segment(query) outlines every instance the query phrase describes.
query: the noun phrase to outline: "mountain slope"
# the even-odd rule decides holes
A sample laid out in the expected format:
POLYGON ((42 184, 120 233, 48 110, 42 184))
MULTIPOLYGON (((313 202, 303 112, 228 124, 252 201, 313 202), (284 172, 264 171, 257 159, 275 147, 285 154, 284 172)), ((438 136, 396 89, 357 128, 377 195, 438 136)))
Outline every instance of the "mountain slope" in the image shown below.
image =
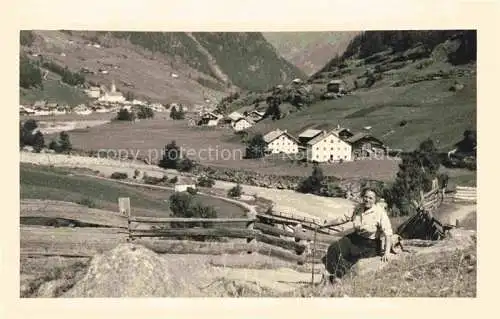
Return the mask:
MULTIPOLYGON (((21 36, 21 52, 26 53, 31 60, 37 61, 41 65, 48 62, 56 64, 62 70, 65 66, 72 72, 78 72, 85 68, 86 84, 109 86, 114 80, 119 91, 132 93, 136 96, 166 103, 176 102, 185 103, 202 103, 208 98, 214 102, 236 89, 247 90, 266 89, 294 77, 304 75, 299 70, 279 56, 271 45, 258 33, 197 33, 189 34, 181 32, 111 32, 73 31, 61 30, 59 31, 25 31, 21 36)), ((44 94, 32 94, 31 90, 24 90, 20 98, 26 100, 44 94)))
MULTIPOLYGON (((413 149, 423 140, 429 137, 433 138, 439 149, 446 151, 453 147, 454 143, 461 141, 464 130, 476 128, 477 105, 476 64, 476 35, 474 31, 460 31, 446 30, 448 31, 384 32, 367 32, 353 40, 343 57, 335 58, 319 71, 312 75, 303 89, 310 92, 311 104, 298 108, 289 103, 281 104, 282 118, 273 122, 269 117, 250 129, 251 133, 261 132, 266 133, 274 128, 286 129, 293 134, 298 134, 307 128, 314 127, 325 129, 333 128, 339 125, 358 131, 368 132, 381 139, 391 148, 408 150, 413 149), (326 84, 333 79, 344 81, 346 88, 352 93, 335 99, 321 99, 326 90, 326 84)), ((239 108, 240 112, 254 108, 251 102, 239 108)), ((239 105, 248 97, 242 96, 232 104, 239 105)), ((262 111, 267 108, 265 104, 259 107, 262 111)), ((250 102, 260 97, 251 96, 250 102)), ((290 85, 289 92, 293 91, 290 85)))
POLYGON ((338 55, 342 55, 350 42, 360 32, 354 31, 347 31, 345 32, 267 32, 263 34, 267 41, 271 43, 282 56, 307 74, 310 75, 317 71, 321 68, 330 60, 332 56, 338 55))

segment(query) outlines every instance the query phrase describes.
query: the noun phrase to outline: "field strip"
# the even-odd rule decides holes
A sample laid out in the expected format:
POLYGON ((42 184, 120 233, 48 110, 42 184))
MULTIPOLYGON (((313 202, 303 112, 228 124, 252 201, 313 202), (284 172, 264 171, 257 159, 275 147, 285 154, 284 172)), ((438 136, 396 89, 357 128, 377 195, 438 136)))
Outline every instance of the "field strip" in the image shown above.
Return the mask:
POLYGON ((88 207, 61 201, 51 201, 47 202, 40 200, 22 199, 20 206, 20 217, 23 219, 34 218, 63 219, 70 220, 82 223, 105 227, 123 228, 127 228, 127 221, 126 217, 116 212, 104 210, 88 208, 88 207))
MULTIPOLYGON (((243 192, 247 194, 253 194, 270 200, 275 203, 274 210, 312 218, 317 217, 324 219, 338 217, 350 212, 354 206, 354 202, 341 198, 331 198, 299 193, 292 190, 283 190, 246 185, 242 184, 243 192)), ((152 176, 162 177, 166 173, 173 175, 181 176, 180 172, 173 170, 164 170, 150 165, 133 163, 126 161, 121 161, 80 156, 73 156, 57 154, 40 154, 25 152, 20 152, 20 162, 42 165, 53 165, 57 167, 77 167, 98 170, 108 176, 116 171, 125 172, 132 176, 136 168, 152 176)), ((227 190, 237 184, 235 183, 220 181, 216 181, 215 188, 227 190)))

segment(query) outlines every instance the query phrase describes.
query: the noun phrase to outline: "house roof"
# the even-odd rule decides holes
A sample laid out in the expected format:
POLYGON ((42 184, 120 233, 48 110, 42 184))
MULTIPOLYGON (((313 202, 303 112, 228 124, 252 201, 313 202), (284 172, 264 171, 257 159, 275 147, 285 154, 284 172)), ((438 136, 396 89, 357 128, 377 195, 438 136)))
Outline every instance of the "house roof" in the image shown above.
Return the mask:
POLYGON ((254 110, 249 114, 256 114, 260 116, 262 116, 266 113, 265 112, 254 110))
POLYGON ((201 115, 204 117, 207 116, 211 116, 217 118, 218 118, 220 117, 216 114, 212 112, 205 112, 201 115))
POLYGON ((307 138, 312 138, 323 132, 322 130, 312 129, 308 129, 304 131, 299 135, 299 139, 300 137, 307 138))
POLYGON ((243 120, 247 121, 248 123, 254 125, 252 124, 256 124, 255 123, 252 119, 248 118, 241 117, 243 118, 240 118, 234 121, 234 124, 243 120))
POLYGON ((354 143, 364 138, 368 138, 367 137, 378 141, 383 144, 383 142, 370 134, 362 132, 356 134, 345 140, 349 143, 354 143))
POLYGON ((339 137, 339 132, 341 132, 341 131, 346 129, 344 128, 337 128, 326 132, 327 131, 323 131, 323 134, 321 134, 315 137, 306 144, 311 145, 313 145, 324 139, 326 137, 333 134, 334 136, 339 137))
POLYGON ((332 132, 328 132, 322 131, 322 134, 320 134, 315 137, 306 143, 309 145, 313 145, 324 139, 326 137, 331 134, 335 134, 332 132))
POLYGON ((345 82, 342 80, 332 80, 327 83, 329 84, 342 84, 345 82))
POLYGON ((244 117, 241 113, 237 112, 233 112, 227 116, 232 120, 235 121, 239 119, 244 117))
POLYGON ((338 135, 341 132, 346 131, 352 134, 352 132, 347 128, 339 127, 341 128, 336 128, 330 131, 337 133, 338 135))
POLYGON ((272 131, 263 136, 265 142, 269 144, 270 143, 279 137, 284 134, 288 136, 289 138, 298 143, 297 139, 286 131, 283 131, 279 129, 275 129, 277 130, 272 131))

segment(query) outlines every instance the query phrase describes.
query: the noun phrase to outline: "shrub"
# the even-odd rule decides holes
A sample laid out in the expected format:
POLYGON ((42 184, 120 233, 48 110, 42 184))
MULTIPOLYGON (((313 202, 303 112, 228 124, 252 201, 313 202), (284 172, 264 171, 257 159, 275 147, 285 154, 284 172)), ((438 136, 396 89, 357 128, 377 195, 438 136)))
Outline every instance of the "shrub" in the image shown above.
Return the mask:
POLYGON ((57 153, 59 153, 60 152, 59 145, 56 141, 57 140, 52 140, 49 145, 48 148, 55 151, 57 153))
POLYGON ((72 144, 71 144, 69 136, 67 132, 64 131, 60 133, 59 142, 59 146, 60 152, 65 153, 69 153, 72 149, 72 144))
POLYGON ((302 180, 297 189, 297 191, 304 193, 320 194, 318 193, 320 193, 323 186, 324 177, 322 169, 316 164, 314 164, 313 170, 310 176, 303 180, 302 180))
POLYGON ((113 172, 110 177, 113 179, 117 179, 121 180, 122 179, 126 179, 128 178, 128 174, 123 172, 113 172))
POLYGON ((246 148, 245 153, 245 157, 250 159, 253 158, 262 158, 265 154, 265 152, 267 144, 264 139, 262 134, 259 133, 252 137, 249 141, 246 148))
MULTIPOLYGON (((198 202, 194 200, 193 195, 187 192, 175 193, 169 197, 169 206, 173 214, 173 217, 196 218, 217 218, 217 211, 213 207, 209 206, 205 206, 198 202)), ((200 223, 198 222, 194 222, 192 223, 171 223, 171 228, 205 227, 209 227, 211 226, 209 222, 200 223)))
POLYGON ((134 113, 129 111, 126 109, 123 108, 119 110, 115 119, 118 121, 132 121, 135 119, 135 115, 134 113))
POLYGON ((188 187, 187 190, 188 193, 192 195, 196 195, 198 191, 197 190, 196 188, 188 187))
POLYGON ((215 182, 215 180, 207 176, 203 176, 199 178, 197 182, 197 186, 203 187, 207 187, 210 188, 214 186, 215 182))
POLYGON ((185 118, 185 114, 183 110, 182 109, 178 111, 175 107, 172 107, 170 113, 170 118, 174 120, 181 120, 185 118))
POLYGON ((242 188, 240 184, 238 182, 238 184, 229 190, 227 194, 228 194, 229 197, 236 198, 240 197, 242 193, 242 188))
POLYGON ((176 184, 178 182, 178 178, 179 177, 175 176, 169 180, 169 183, 174 184, 176 184))
POLYGON ((165 181, 166 179, 165 177, 161 178, 156 177, 152 176, 148 176, 146 175, 142 177, 145 184, 156 185, 161 183, 165 181))
POLYGON ((77 204, 79 204, 85 206, 87 206, 89 208, 94 208, 96 207, 96 203, 90 198, 83 198, 79 200, 78 199, 77 204))
POLYGON ((45 147, 45 143, 43 134, 39 131, 35 133, 33 137, 33 143, 32 145, 35 151, 35 152, 40 153, 43 148, 45 147))
POLYGON ((141 172, 139 171, 141 170, 136 169, 134 172, 134 174, 133 178, 136 179, 139 177, 141 172))
POLYGON ((187 172, 191 171, 194 167, 195 166, 194 161, 188 158, 184 158, 186 159, 181 160, 178 165, 178 170, 183 172, 187 172))
POLYGON ((137 111, 137 116, 139 119, 143 119, 154 118, 154 112, 152 108, 150 107, 145 106, 141 106, 139 109, 138 113, 137 111))

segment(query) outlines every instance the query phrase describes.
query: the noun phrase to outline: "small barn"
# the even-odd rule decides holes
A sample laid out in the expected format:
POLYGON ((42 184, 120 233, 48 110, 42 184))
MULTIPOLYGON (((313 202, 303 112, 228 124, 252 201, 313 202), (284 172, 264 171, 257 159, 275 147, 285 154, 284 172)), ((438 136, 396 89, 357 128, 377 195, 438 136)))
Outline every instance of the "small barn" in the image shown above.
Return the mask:
POLYGON ((363 133, 357 133, 352 136, 345 141, 351 145, 353 154, 353 158, 364 158, 379 157, 385 155, 387 152, 387 148, 382 141, 375 137, 369 134, 361 132, 363 133))

